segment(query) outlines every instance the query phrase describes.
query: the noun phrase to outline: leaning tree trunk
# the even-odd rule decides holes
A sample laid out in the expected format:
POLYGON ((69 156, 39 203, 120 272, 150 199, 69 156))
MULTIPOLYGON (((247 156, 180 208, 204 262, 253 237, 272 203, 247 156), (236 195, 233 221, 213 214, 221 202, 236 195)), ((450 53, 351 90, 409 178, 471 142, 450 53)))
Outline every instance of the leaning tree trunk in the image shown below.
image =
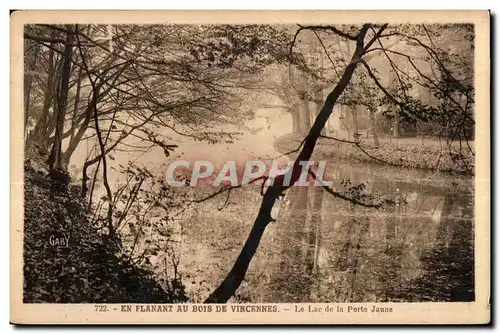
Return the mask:
MULTIPOLYGON (((225 303, 232 297, 239 287, 247 272, 250 263, 257 250, 264 232, 269 223, 273 220, 271 213, 273 207, 277 199, 289 187, 276 182, 269 187, 263 197, 259 211, 249 235, 231 270, 223 281, 210 295, 205 301, 205 303, 225 303)), ((341 78, 335 87, 329 94, 319 114, 304 140, 302 148, 296 159, 292 168, 292 173, 290 184, 292 185, 299 179, 300 175, 300 162, 305 161, 309 161, 311 157, 318 139, 329 118, 338 99, 348 85, 357 66, 364 52, 364 38, 369 25, 364 25, 357 37, 357 42, 356 49, 349 63, 346 67, 341 78)), ((375 37, 376 37, 386 28, 385 24, 379 31, 375 37)), ((375 38, 368 44, 371 45, 375 38)))

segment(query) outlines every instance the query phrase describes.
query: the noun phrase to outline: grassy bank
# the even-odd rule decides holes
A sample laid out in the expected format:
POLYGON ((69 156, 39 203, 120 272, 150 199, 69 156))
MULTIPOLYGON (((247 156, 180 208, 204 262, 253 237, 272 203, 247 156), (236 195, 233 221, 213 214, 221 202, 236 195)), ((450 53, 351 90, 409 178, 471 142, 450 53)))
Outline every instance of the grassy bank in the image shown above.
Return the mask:
MULTIPOLYGON (((342 159, 359 162, 376 163, 384 164, 402 168, 413 169, 433 170, 453 174, 467 174, 474 169, 474 157, 466 147, 461 150, 459 146, 454 143, 449 149, 443 141, 442 145, 436 140, 429 140, 425 143, 421 143, 418 139, 412 142, 404 139, 400 141, 396 139, 390 141, 382 140, 378 146, 375 146, 372 141, 361 141, 359 146, 352 143, 348 143, 326 138, 320 138, 317 143, 314 154, 314 159, 342 159)), ((303 137, 297 134, 289 134, 276 139, 275 145, 279 152, 283 153, 291 151, 299 147, 303 137)))

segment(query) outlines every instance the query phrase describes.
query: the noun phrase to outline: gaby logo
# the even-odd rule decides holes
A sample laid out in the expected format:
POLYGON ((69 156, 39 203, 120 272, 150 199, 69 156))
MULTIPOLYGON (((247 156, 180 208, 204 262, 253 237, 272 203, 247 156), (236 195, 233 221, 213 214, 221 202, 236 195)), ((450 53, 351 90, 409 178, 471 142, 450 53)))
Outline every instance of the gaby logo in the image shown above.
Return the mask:
POLYGON ((292 160, 286 164, 280 164, 275 161, 267 165, 264 161, 254 160, 246 161, 246 163, 238 164, 234 161, 227 161, 221 166, 217 168, 211 161, 195 161, 191 164, 188 160, 180 160, 172 163, 167 167, 166 174, 166 181, 169 185, 178 187, 185 186, 197 186, 200 182, 209 183, 214 186, 227 185, 244 187, 253 182, 262 179, 266 179, 266 186, 274 185, 275 180, 280 182, 282 186, 330 186, 331 182, 324 180, 326 165, 326 161, 320 161, 316 163, 313 161, 300 161, 296 166, 292 160), (314 178, 312 177, 310 172, 314 172, 314 178), (297 181, 291 185, 292 179, 297 181))

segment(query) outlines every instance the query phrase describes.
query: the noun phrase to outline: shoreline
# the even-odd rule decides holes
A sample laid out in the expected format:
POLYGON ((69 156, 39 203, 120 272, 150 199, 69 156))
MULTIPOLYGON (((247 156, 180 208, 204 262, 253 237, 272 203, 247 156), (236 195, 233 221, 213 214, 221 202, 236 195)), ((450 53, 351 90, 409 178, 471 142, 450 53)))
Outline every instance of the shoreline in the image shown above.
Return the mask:
MULTIPOLYGON (((319 138, 314 151, 313 156, 324 159, 333 158, 355 162, 370 163, 405 169, 413 169, 442 172, 451 175, 474 176, 474 174, 471 175, 467 168, 474 171, 474 156, 466 149, 462 149, 461 153, 459 148, 451 146, 451 150, 446 147, 438 148, 431 145, 400 143, 396 142, 382 142, 377 147, 370 141, 361 141, 360 144, 361 149, 352 143, 347 143, 325 138, 319 138)), ((295 133, 291 133, 280 137, 275 140, 275 147, 277 151, 283 154, 298 148, 301 142, 303 137, 295 133)))

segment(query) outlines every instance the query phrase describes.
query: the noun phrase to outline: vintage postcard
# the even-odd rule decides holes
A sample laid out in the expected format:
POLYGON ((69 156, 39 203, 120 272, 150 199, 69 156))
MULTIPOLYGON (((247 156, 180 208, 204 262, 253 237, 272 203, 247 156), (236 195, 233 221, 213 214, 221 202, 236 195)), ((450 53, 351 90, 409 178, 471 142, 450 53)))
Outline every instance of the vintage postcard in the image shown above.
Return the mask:
POLYGON ((490 16, 486 11, 20 11, 11 14, 11 323, 19 324, 489 324, 490 320, 490 16))

